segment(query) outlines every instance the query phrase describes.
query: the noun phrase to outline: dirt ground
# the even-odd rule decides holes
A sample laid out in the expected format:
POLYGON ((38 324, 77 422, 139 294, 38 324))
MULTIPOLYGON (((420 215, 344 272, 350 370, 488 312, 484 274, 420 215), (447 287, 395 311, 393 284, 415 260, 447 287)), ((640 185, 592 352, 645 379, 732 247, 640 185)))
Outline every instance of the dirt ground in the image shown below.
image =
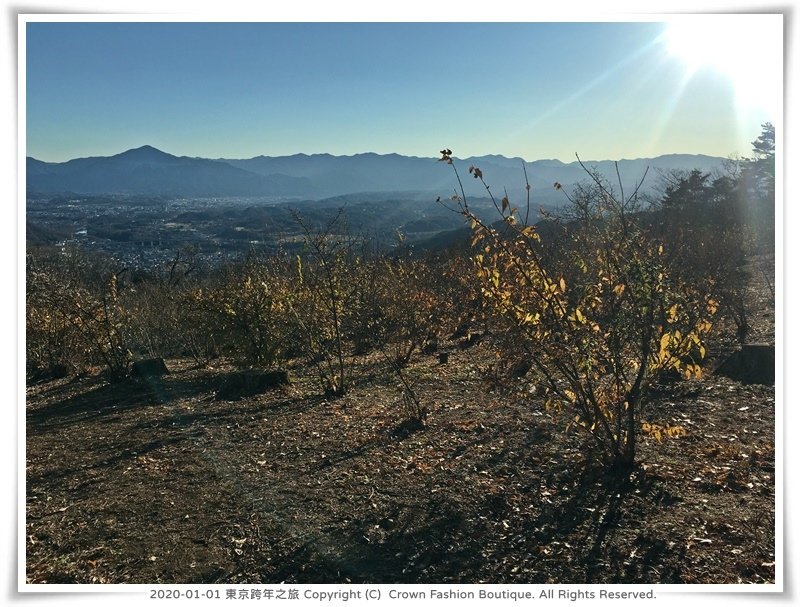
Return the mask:
POLYGON ((30 387, 27 424, 27 576, 30 583, 384 582, 607 583, 768 583, 774 581, 774 389, 759 385, 743 385, 725 378, 679 383, 651 403, 647 420, 683 425, 688 434, 660 442, 642 435, 638 471, 626 478, 607 478, 584 466, 579 436, 569 435, 528 398, 489 393, 473 352, 455 354, 446 366, 430 357, 414 364, 418 392, 430 411, 425 429, 405 428, 396 387, 378 376, 364 378, 349 395, 332 403, 319 398, 313 378, 294 374, 291 387, 233 402, 214 400, 214 389, 227 369, 192 370, 187 363, 171 360, 172 373, 158 380, 111 385, 99 378, 54 381, 30 387))
MULTIPOLYGON (((27 542, 26 569, 28 583, 482 583, 706 583, 763 584, 775 581, 775 386, 745 384, 720 376, 668 384, 654 394, 642 420, 683 426, 687 434, 658 442, 642 433, 636 471, 616 478, 587 467, 580 435, 564 433, 564 424, 546 412, 524 377, 509 391, 499 392, 485 377, 491 353, 480 344, 467 350, 453 347, 449 362, 440 364, 436 355, 416 357, 407 371, 429 413, 425 429, 406 425, 396 379, 375 359, 361 359, 355 387, 343 398, 326 402, 308 368, 290 368, 291 385, 237 401, 216 401, 214 392, 234 369, 223 365, 198 370, 189 361, 167 360, 171 372, 161 378, 110 384, 99 375, 29 384, 26 411, 27 542)), ((774 341, 772 312, 763 289, 754 294, 755 341, 774 341)))

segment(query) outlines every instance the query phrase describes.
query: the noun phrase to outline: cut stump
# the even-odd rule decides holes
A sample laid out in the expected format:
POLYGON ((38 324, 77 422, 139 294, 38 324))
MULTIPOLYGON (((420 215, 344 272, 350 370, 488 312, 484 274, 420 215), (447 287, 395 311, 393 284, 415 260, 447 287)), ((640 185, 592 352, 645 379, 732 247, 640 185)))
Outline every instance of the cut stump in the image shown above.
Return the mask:
POLYGON ((144 378, 161 376, 169 373, 163 358, 154 358, 150 359, 146 359, 134 362, 132 367, 131 374, 134 377, 144 378))
POLYGON ((735 352, 720 365, 715 373, 746 384, 752 384, 775 385, 775 351, 774 344, 745 344, 739 351, 735 352))
POLYGON ((217 391, 216 400, 235 400, 264 393, 269 390, 289 384, 288 372, 284 370, 276 371, 243 371, 234 373, 228 376, 217 391))

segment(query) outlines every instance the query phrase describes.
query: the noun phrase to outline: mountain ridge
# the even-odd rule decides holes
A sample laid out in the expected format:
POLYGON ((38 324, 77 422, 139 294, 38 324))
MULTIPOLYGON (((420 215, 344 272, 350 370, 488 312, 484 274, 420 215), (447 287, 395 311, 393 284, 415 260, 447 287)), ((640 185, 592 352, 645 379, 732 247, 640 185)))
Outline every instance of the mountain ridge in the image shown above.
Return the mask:
MULTIPOLYGON (((302 198, 316 200, 361 192, 428 191, 448 195, 456 184, 452 170, 444 170, 437 157, 406 156, 395 153, 382 154, 371 152, 343 155, 298 153, 290 156, 258 156, 243 159, 207 158, 171 155, 149 144, 110 156, 94 156, 53 163, 27 156, 27 192, 32 193, 72 192, 90 194, 153 194, 191 196, 302 198)), ((589 177, 578 160, 568 163, 555 159, 527 160, 495 154, 463 158, 453 156, 454 165, 461 175, 467 196, 487 195, 480 181, 467 178, 469 165, 480 165, 487 183, 517 195, 525 195, 524 165, 535 198, 542 204, 556 200, 552 186, 556 181, 567 187, 589 177)), ((670 153, 651 158, 581 161, 588 168, 595 168, 616 183, 617 168, 623 176, 623 187, 627 188, 640 180, 646 169, 654 169, 648 177, 646 187, 654 185, 661 171, 698 169, 705 172, 721 169, 727 159, 701 154, 670 153)))

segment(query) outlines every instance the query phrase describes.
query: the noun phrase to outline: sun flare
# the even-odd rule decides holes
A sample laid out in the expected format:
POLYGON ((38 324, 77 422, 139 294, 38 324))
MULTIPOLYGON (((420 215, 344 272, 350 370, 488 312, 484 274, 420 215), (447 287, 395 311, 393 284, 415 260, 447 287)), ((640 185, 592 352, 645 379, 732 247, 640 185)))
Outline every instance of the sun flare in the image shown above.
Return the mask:
POLYGON ((774 26, 776 22, 759 19, 760 15, 704 15, 670 22, 665 31, 665 44, 669 54, 681 60, 690 76, 704 69, 715 70, 729 79, 733 87, 738 105, 770 111, 776 111, 780 103, 780 86, 782 71, 782 31, 774 26))

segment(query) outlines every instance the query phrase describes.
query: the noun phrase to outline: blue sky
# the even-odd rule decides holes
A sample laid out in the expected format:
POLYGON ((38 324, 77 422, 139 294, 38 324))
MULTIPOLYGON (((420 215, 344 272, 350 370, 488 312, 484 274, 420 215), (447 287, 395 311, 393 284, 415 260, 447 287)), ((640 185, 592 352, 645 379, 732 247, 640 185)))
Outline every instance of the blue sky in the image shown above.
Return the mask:
POLYGON ((748 154, 762 122, 780 120, 780 22, 773 20, 764 29, 749 15, 742 31, 715 17, 698 31, 669 36, 663 23, 258 23, 27 23, 26 30, 27 155, 49 161, 116 153, 148 143, 176 155, 246 158, 261 154, 391 152, 430 157, 445 145, 461 156, 495 153, 526 158, 611 159, 653 156, 665 153, 748 154), (755 51, 760 65, 744 65, 755 51))

